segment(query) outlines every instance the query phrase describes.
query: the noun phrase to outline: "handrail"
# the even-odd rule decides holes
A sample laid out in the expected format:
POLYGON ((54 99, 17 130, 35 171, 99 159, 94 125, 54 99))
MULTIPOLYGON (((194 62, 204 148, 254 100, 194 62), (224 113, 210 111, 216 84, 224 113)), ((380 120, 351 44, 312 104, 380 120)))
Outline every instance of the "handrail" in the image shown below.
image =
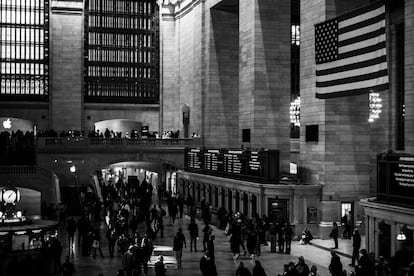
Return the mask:
POLYGON ((48 170, 40 167, 34 166, 0 166, 0 174, 5 174, 24 175, 28 175, 39 174, 43 175, 47 177, 51 177, 52 173, 48 170))
POLYGON ((38 146, 42 147, 57 146, 65 146, 63 145, 72 146, 85 146, 108 145, 146 145, 169 146, 183 146, 183 147, 191 145, 198 141, 198 139, 188 138, 170 138, 166 139, 156 138, 139 138, 135 139, 119 138, 107 138, 85 137, 38 137, 37 142, 38 146))

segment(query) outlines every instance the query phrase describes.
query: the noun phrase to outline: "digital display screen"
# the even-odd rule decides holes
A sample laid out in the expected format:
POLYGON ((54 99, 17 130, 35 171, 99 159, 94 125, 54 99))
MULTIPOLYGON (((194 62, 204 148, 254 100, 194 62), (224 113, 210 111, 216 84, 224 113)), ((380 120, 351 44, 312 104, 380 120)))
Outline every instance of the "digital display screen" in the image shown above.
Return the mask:
POLYGON ((190 171, 226 177, 250 180, 258 182, 275 182, 278 177, 278 150, 241 150, 224 149, 186 148, 185 153, 185 168, 190 171))

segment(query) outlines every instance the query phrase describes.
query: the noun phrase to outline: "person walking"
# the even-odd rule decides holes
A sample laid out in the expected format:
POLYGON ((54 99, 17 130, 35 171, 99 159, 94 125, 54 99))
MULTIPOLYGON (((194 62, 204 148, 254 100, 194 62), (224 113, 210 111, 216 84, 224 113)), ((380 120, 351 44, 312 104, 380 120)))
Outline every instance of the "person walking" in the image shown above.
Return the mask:
POLYGON ((285 250, 286 254, 290 254, 291 250, 291 243, 293 234, 293 230, 289 222, 286 222, 285 225, 284 229, 285 243, 285 250))
POLYGON ((189 232, 190 236, 190 252, 192 252, 194 246, 194 251, 197 252, 197 241, 199 232, 198 229, 198 225, 195 223, 195 219, 193 218, 191 218, 191 221, 188 227, 189 232))
POLYGON ((340 258, 337 254, 336 251, 332 250, 331 253, 331 261, 329 267, 329 272, 330 272, 332 276, 340 276, 342 272, 342 268, 343 268, 340 258))
POLYGON ((124 270, 126 274, 126 276, 132 276, 132 272, 134 265, 135 260, 132 250, 133 252, 133 247, 131 244, 128 249, 124 254, 122 260, 122 265, 124 270))
POLYGON ((76 223, 73 217, 67 221, 67 226, 66 231, 67 229, 68 238, 69 248, 72 248, 74 241, 74 237, 76 230, 76 223))
POLYGON ((355 266, 355 261, 357 261, 359 257, 359 252, 361 245, 361 237, 357 228, 355 228, 352 236, 352 240, 353 240, 352 244, 353 250, 352 255, 351 266, 355 266))
POLYGON ((114 252, 116 240, 116 234, 115 229, 108 228, 110 229, 107 230, 106 237, 108 241, 108 245, 109 255, 111 258, 114 257, 114 252))
POLYGON ((92 245, 93 251, 93 257, 95 260, 96 256, 96 251, 98 250, 100 254, 101 258, 104 258, 104 256, 102 252, 101 245, 101 238, 99 233, 99 229, 96 229, 94 233, 92 245))
POLYGON ((55 238, 51 240, 51 250, 53 262, 53 270, 55 274, 59 269, 61 265, 62 243, 56 238, 55 238))
POLYGON ((205 225, 202 231, 203 231, 203 249, 204 251, 207 250, 207 242, 209 241, 210 237, 210 236, 212 233, 212 229, 206 221, 205 220, 205 225))
POLYGON ((237 270, 236 271, 236 276, 251 276, 251 274, 249 270, 245 267, 243 262, 241 261, 237 270))
POLYGON ((161 254, 158 258, 157 262, 154 264, 155 276, 166 276, 167 274, 167 269, 163 261, 164 260, 162 255, 161 254))
POLYGON ((334 243, 334 249, 338 249, 338 242, 339 230, 338 226, 336 222, 334 222, 333 225, 333 227, 329 235, 332 239, 333 237, 334 243))
POLYGON ((264 269, 261 264, 260 261, 256 260, 255 262, 255 266, 253 267, 253 271, 252 276, 267 276, 267 275, 264 270, 264 269))
POLYGON ((214 245, 215 235, 211 235, 209 241, 207 243, 207 251, 208 251, 210 255, 210 259, 214 264, 215 262, 215 247, 214 245))
POLYGON ((374 276, 375 274, 375 267, 374 263, 369 256, 367 250, 365 249, 361 249, 360 251, 361 255, 358 261, 358 265, 356 268, 356 275, 359 276, 374 276))
POLYGON ((186 248, 186 242, 185 237, 182 232, 182 228, 180 227, 178 230, 177 234, 174 237, 173 246, 173 250, 176 258, 177 264, 176 268, 174 269, 180 269, 182 266, 182 250, 185 245, 186 248))
POLYGON ((313 266, 311 267, 309 276, 319 276, 319 274, 317 272, 317 267, 315 265, 311 265, 313 266))
POLYGON ((200 260, 200 270, 202 274, 202 276, 217 276, 217 272, 215 264, 211 261, 210 257, 210 253, 207 249, 204 253, 203 257, 200 260))
POLYGON ((62 276, 72 276, 75 271, 75 269, 74 264, 69 261, 69 256, 67 256, 65 257, 65 261, 62 265, 60 269, 62 276))
POLYGON ((148 271, 148 263, 150 260, 154 248, 152 240, 150 236, 146 233, 143 237, 141 241, 140 248, 142 253, 141 256, 141 260, 143 268, 144 274, 147 275, 148 271))

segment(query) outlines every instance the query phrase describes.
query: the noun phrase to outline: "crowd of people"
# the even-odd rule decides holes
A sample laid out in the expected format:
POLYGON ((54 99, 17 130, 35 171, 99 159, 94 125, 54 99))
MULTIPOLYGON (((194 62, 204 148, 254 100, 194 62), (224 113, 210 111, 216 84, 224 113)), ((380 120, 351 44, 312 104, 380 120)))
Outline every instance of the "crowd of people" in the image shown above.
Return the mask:
MULTIPOLYGON (((188 245, 190 252, 202 251, 199 267, 203 276, 218 276, 215 254, 215 235, 211 224, 213 214, 211 205, 203 199, 197 207, 190 194, 186 199, 181 195, 162 191, 159 195, 160 202, 165 202, 167 206, 166 211, 161 204, 157 205, 152 204, 152 185, 145 180, 137 185, 129 185, 120 178, 114 185, 102 185, 103 204, 104 212, 96 208, 97 198, 91 194, 84 196, 84 214, 76 222, 72 217, 65 221, 69 244, 78 243, 82 255, 94 258, 114 257, 116 250, 122 257, 122 264, 118 272, 119 276, 147 275, 149 262, 154 249, 153 241, 160 237, 164 237, 164 225, 167 214, 170 224, 176 224, 177 219, 186 215, 190 216, 189 224, 183 229, 182 220, 171 242, 176 262, 175 269, 182 270, 182 257, 184 248, 188 245), (103 212, 107 229, 105 237, 101 237, 97 222, 101 219, 103 212), (108 252, 102 252, 101 243, 103 238, 107 238, 108 252), (200 219, 203 223, 200 229, 196 219, 200 219), (78 231, 78 241, 74 240, 76 231, 78 231)), ((217 211, 218 226, 229 238, 229 247, 235 261, 240 261, 235 271, 236 276, 263 276, 267 275, 258 258, 261 254, 261 247, 271 241, 271 252, 278 252, 282 254, 290 254, 294 232, 289 222, 284 220, 272 221, 265 215, 261 217, 255 215, 250 218, 239 212, 234 213, 221 208, 217 211), (251 271, 244 264, 246 260, 246 255, 254 265, 251 271)), ((361 240, 358 230, 355 228, 351 237, 354 251, 351 265, 355 266, 355 271, 346 272, 340 257, 335 250, 338 246, 337 240, 331 254, 329 270, 332 276, 354 275, 359 276, 399 276, 399 267, 392 262, 388 264, 383 257, 376 258, 361 247, 361 240)), ((273 275, 288 276, 319 276, 316 266, 307 264, 303 256, 299 256, 296 262, 288 262, 273 275)), ((159 256, 154 264, 155 276, 167 276, 167 268, 163 256, 159 256)), ((306 226, 299 237, 299 244, 309 244, 314 237, 306 226)), ((60 265, 60 254, 56 254, 55 269, 59 271, 67 270, 70 276, 71 266, 66 262, 60 265)), ((340 229, 336 226, 332 228, 331 237, 336 237, 340 229)), ((62 246, 56 243, 50 246, 59 253, 62 246)))
POLYGON ((33 132, 24 132, 19 130, 15 132, 14 131, 10 132, 6 131, 0 132, 0 166, 19 165, 34 165, 36 158, 35 154, 34 137, 33 132))

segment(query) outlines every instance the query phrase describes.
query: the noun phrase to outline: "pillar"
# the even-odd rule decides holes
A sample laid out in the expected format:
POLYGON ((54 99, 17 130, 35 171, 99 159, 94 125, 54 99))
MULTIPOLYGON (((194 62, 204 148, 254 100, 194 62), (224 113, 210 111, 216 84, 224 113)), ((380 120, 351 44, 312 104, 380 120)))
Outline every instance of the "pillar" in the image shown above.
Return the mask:
POLYGON ((290 41, 291 37, 290 6, 290 1, 280 0, 239 0, 239 45, 240 49, 239 64, 239 131, 250 128, 251 136, 251 148, 265 147, 280 150, 281 169, 288 172, 289 158, 289 139, 290 131, 289 116, 290 94, 290 81, 280 81, 290 79, 290 41))
POLYGON ((405 103, 406 107, 405 124, 405 151, 410 153, 414 153, 414 36, 412 35, 414 31, 414 1, 405 1, 405 14, 404 18, 405 36, 405 58, 404 60, 405 64, 405 68, 404 72, 405 76, 405 103))

